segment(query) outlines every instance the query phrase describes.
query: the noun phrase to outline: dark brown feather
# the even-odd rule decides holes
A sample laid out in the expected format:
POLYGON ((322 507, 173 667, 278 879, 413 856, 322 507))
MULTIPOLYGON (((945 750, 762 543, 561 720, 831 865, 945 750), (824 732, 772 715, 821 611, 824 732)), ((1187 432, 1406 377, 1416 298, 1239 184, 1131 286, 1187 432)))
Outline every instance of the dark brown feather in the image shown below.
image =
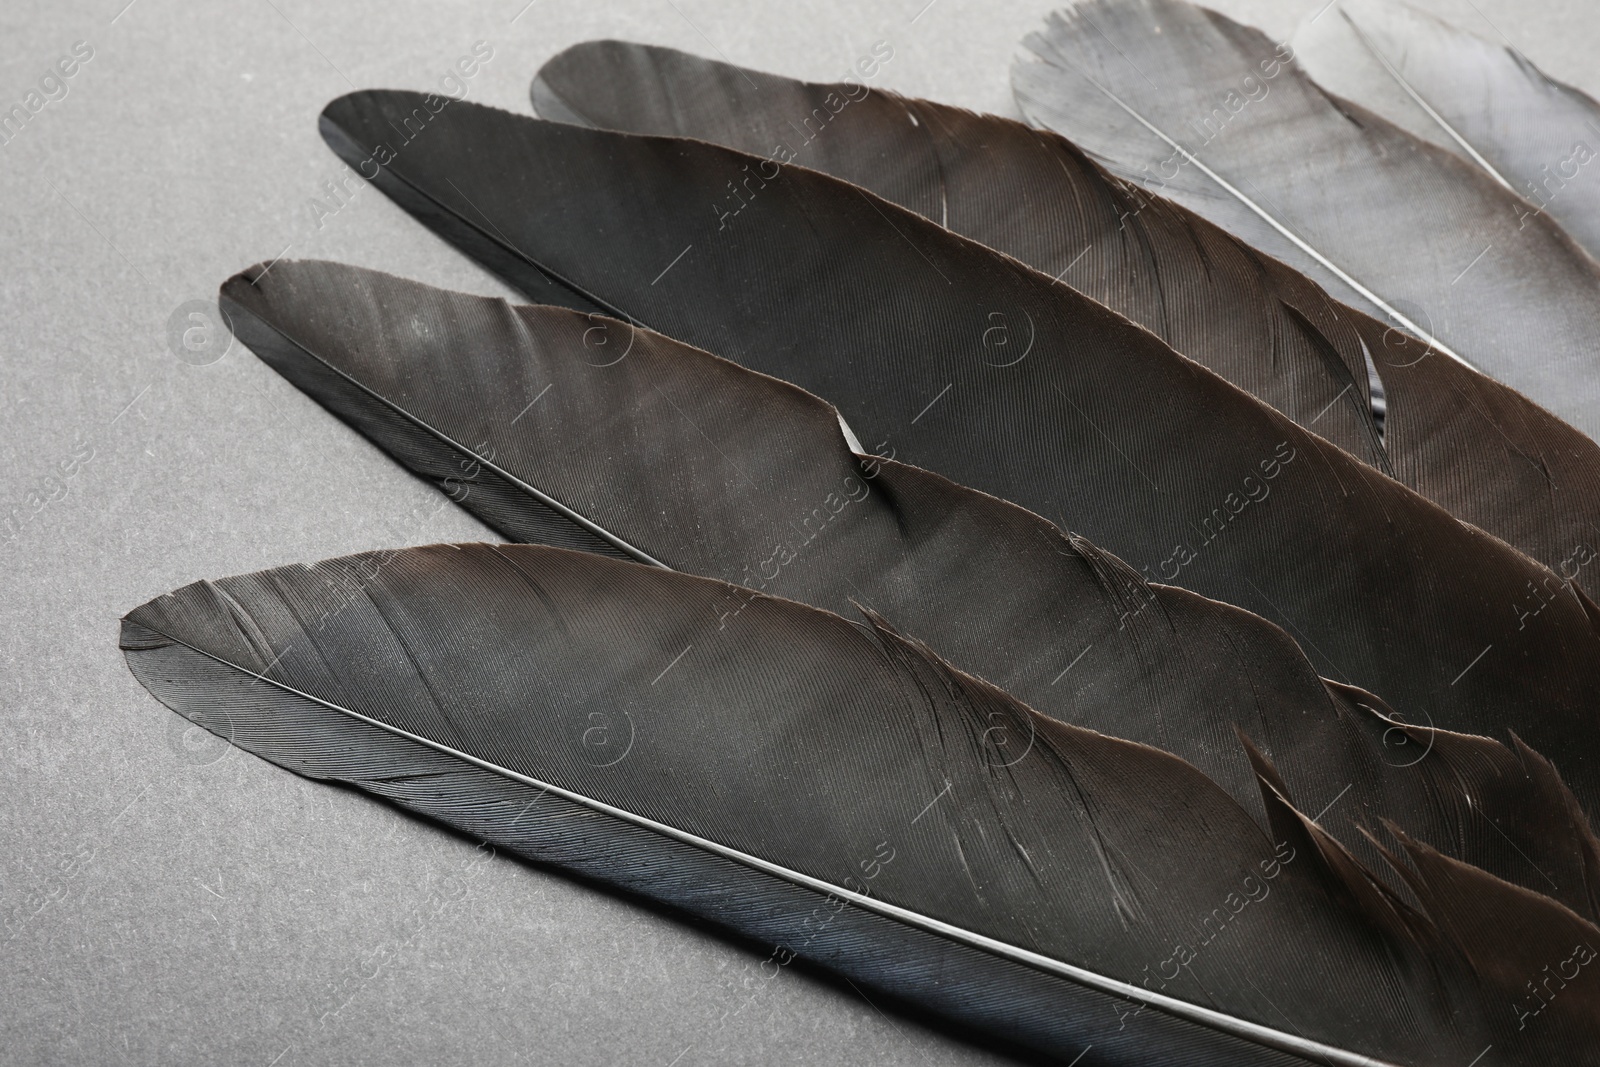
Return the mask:
MULTIPOLYGON (((638 327, 552 307, 516 307, 332 263, 283 261, 230 279, 220 297, 240 337, 283 375, 507 537, 623 554, 848 614, 854 602, 871 605, 951 661, 1058 719, 1171 751, 1199 767, 1249 810, 1264 816, 1253 769, 1233 737, 1241 729, 1269 752, 1294 790, 1343 841, 1382 866, 1361 832, 1388 817, 1450 854, 1593 914, 1595 842, 1574 801, 1544 761, 1487 739, 1443 732, 1422 721, 1403 728, 1375 696, 1321 681, 1290 638, 1257 616, 1174 587, 1149 585, 1122 562, 1024 510, 915 468, 850 452, 832 407, 805 392, 638 327)), ((716 626, 737 626, 748 593, 730 589, 716 626)), ((1031 738, 992 736, 999 763, 1023 756, 1031 738)))
MULTIPOLYGON (((846 183, 797 167, 782 168, 732 218, 708 211, 728 182, 762 169, 761 160, 709 144, 587 130, 458 102, 431 117, 409 143, 388 148, 377 182, 428 202, 421 220, 461 236, 439 220, 481 210, 489 220, 465 246, 538 259, 540 272, 669 335, 795 382, 833 402, 869 450, 887 452, 1062 521, 1148 575, 1263 614, 1295 635, 1319 672, 1373 691, 1409 721, 1494 737, 1513 727, 1538 751, 1559 752, 1562 773, 1582 801, 1599 797, 1600 618, 1579 590, 1556 597, 1525 627, 1517 615, 1530 583, 1559 582, 1553 573, 1307 432, 1101 305, 1023 266, 846 183), (997 361, 982 342, 997 313, 1035 342, 1028 358, 997 361)), ((417 93, 355 93, 329 105, 324 135, 352 159, 366 157, 425 105, 417 93)))
POLYGON ((1330 441, 1469 521, 1514 545, 1593 595, 1600 580, 1600 515, 1600 445, 1521 395, 1325 293, 1315 283, 1176 203, 1114 177, 1063 137, 1006 119, 844 84, 806 83, 658 47, 598 40, 573 46, 543 65, 532 87, 534 106, 550 117, 626 132, 698 138, 756 154, 791 149, 796 163, 851 181, 974 240, 1019 259, 1138 322, 1171 345, 1330 441), (1376 417, 1368 374, 1381 384, 1376 417))

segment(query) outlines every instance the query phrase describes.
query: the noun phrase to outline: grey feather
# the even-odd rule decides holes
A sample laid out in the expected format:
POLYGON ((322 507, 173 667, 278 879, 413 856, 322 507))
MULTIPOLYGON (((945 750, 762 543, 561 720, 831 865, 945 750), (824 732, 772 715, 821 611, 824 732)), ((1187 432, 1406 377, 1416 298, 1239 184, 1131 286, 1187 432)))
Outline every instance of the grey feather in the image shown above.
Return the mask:
POLYGON ((1059 12, 1025 43, 1034 56, 1013 66, 1015 96, 1029 120, 1068 136, 1118 174, 1176 201, 1312 277, 1340 299, 1371 308, 1454 356, 1512 386, 1591 436, 1600 428, 1600 266, 1546 216, 1528 216, 1527 205, 1478 168, 1319 88, 1292 61, 1293 49, 1216 13, 1178 0, 1089 0, 1059 12))
POLYGON ((1591 166, 1600 155, 1600 104, 1578 89, 1549 78, 1508 45, 1493 42, 1395 0, 1340 0, 1333 8, 1302 26, 1292 40, 1300 63, 1320 85, 1379 114, 1409 132, 1471 162, 1526 200, 1527 215, 1547 214, 1593 256, 1600 252, 1600 166, 1591 166))

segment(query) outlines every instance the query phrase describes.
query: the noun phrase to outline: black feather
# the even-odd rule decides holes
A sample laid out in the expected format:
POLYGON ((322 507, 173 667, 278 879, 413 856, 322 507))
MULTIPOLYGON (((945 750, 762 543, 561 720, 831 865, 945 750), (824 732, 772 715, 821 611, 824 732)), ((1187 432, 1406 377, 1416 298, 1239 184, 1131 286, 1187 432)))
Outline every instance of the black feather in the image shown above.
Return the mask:
MULTIPOLYGON (((761 155, 780 143, 794 146, 799 164, 851 181, 974 240, 1007 253, 1112 308, 1296 421, 1464 518, 1514 545, 1594 596, 1600 570, 1587 565, 1600 557, 1600 445, 1517 393, 1354 308, 1335 302, 1314 283, 1187 209, 1112 176, 1061 136, 1005 119, 843 84, 805 83, 653 46, 601 40, 572 46, 544 64, 532 86, 533 103, 545 117, 633 133, 694 137, 761 155), (790 124, 805 115, 802 138, 790 124)), ((1017 344, 1005 329, 988 334, 997 354, 1017 344)))
POLYGON ((1349 866, 1271 838, 1205 777, 1170 755, 1043 718, 873 621, 870 629, 785 601, 755 596, 734 628, 715 629, 725 584, 585 554, 541 547, 461 545, 371 554, 188 586, 130 612, 121 639, 133 672, 164 702, 250 751, 309 776, 347 782, 521 852, 651 895, 1063 1059, 1098 1045, 1096 1063, 1263 1063, 1280 1047, 1330 1063, 1467 1061, 1490 1044, 1497 1064, 1593 1058, 1595 967, 1539 1029, 1520 1035, 1498 1003, 1515 993, 1501 964, 1482 969, 1460 947, 1481 918, 1600 939, 1600 933, 1534 894, 1504 891, 1457 902, 1424 867, 1428 906, 1404 927, 1365 907, 1349 866), (998 767, 984 738, 996 722, 1037 739, 1026 759, 998 767))
MULTIPOLYGON (((1292 788, 1345 843, 1381 865, 1361 832, 1388 818, 1459 858, 1596 916, 1600 847, 1559 778, 1534 754, 1419 724, 1397 727, 1377 697, 1322 682, 1290 638, 1259 617, 1174 587, 1149 585, 1120 562, 1030 513, 916 468, 851 453, 839 432, 836 411, 808 393, 638 327, 549 307, 514 307, 337 264, 289 261, 226 282, 220 299, 240 337, 287 378, 508 537, 580 547, 588 540, 636 558, 845 613, 854 601, 871 605, 961 668, 986 679, 1055 718, 1171 751, 1197 766, 1247 808, 1263 816, 1254 769, 1232 735, 1240 730, 1263 746, 1292 788)), ((717 625, 736 625, 748 593, 730 589, 717 625)), ((995 735, 997 760, 1021 758, 1029 740, 995 735)))
MULTIPOLYGON (((1539 751, 1559 752, 1562 773, 1586 803, 1600 795, 1594 708, 1600 700, 1600 612, 1575 588, 1564 589, 1523 626, 1518 613, 1531 587, 1560 578, 1300 428, 1092 300, 862 190, 800 167, 764 166, 759 159, 707 144, 581 129, 462 103, 441 111, 407 144, 389 147, 377 183, 424 191, 432 207, 425 221, 481 209, 489 221, 465 247, 495 242, 597 301, 672 336, 796 383, 834 402, 865 444, 1051 516, 1145 573, 1262 614, 1295 635, 1320 672, 1373 691, 1411 721, 1495 737, 1512 726, 1539 751), (1029 355, 997 362, 982 340, 1002 315, 1029 355), (750 179, 752 195, 743 208, 707 209, 730 182, 750 179), (1264 473, 1277 472, 1267 499, 1264 473)), ((424 105, 418 93, 355 93, 329 105, 323 130, 335 147, 378 146, 424 105)))

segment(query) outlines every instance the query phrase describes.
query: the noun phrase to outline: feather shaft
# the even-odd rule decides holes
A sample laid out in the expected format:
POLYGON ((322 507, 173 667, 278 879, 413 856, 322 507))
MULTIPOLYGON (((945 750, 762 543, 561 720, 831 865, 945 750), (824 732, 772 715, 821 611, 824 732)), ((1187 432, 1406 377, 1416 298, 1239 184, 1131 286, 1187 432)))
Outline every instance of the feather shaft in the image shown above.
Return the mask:
MULTIPOLYGON (((520 807, 532 788, 556 787, 544 832, 588 834, 613 879, 626 855, 610 851, 602 829, 617 822, 638 846, 634 866, 670 866, 683 849, 740 864, 817 896, 833 884, 891 906, 897 926, 925 915, 945 942, 957 930, 1015 948, 1126 984, 1187 925, 1198 897, 1220 894, 1276 846, 1203 776, 1166 754, 1037 717, 996 689, 953 670, 871 617, 867 629, 803 606, 759 597, 739 634, 709 635, 707 609, 720 599, 724 584, 563 549, 464 545, 405 550, 378 561, 372 554, 192 585, 130 612, 122 640, 135 675, 162 700, 243 746, 301 773, 349 782, 473 831, 520 807), (978 730, 996 716, 1038 736, 1030 755, 997 775, 978 730), (619 716, 629 708, 635 723, 623 758, 596 759, 581 738, 595 714, 619 716), (666 652, 698 633, 697 656, 657 685, 666 652), (591 812, 572 823, 555 801, 591 812), (880 862, 852 862, 861 847, 880 862)), ((1249 975, 1257 974, 1303 1037, 1369 1058, 1411 1060, 1443 1050, 1466 1051, 1508 1029, 1475 1014, 1457 1018, 1450 1004, 1476 980, 1500 990, 1495 974, 1461 969, 1422 940, 1369 933, 1369 918, 1330 905, 1345 875, 1277 845, 1266 891, 1188 963, 1201 985, 1168 984, 1167 994, 1223 1012, 1234 1035, 1240 1018, 1277 1033, 1276 1018, 1249 975), (1338 1016, 1318 1009, 1333 994, 1342 999, 1338 1016)), ((1562 1049, 1582 1031, 1561 1020, 1525 1050, 1562 1049)), ((1494 906, 1530 920, 1553 905, 1523 893, 1494 906)), ((1170 1015, 1167 1011, 1071 1023, 1101 1032, 1170 1015)), ((746 922, 738 902, 710 886, 721 921, 746 922)), ((930 974, 904 982, 925 989, 930 974)))

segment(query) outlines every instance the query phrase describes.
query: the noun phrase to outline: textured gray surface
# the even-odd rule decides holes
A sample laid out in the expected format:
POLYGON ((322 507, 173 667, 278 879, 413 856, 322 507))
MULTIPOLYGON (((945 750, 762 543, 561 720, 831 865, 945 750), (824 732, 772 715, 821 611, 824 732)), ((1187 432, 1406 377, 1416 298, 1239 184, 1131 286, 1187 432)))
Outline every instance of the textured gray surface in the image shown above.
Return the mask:
MULTIPOLYGON (((476 854, 471 846, 359 796, 311 783, 195 735, 133 682, 115 646, 119 615, 189 580, 398 544, 485 538, 488 532, 305 399, 237 344, 175 358, 168 321, 188 300, 211 301, 220 280, 251 262, 287 256, 337 258, 476 293, 503 290, 370 188, 330 215, 310 207, 341 168, 315 132, 320 106, 355 85, 430 89, 481 39, 495 52, 468 84, 468 98, 525 112, 531 72, 565 44, 602 35, 666 44, 800 77, 833 78, 882 39, 896 50, 877 85, 1014 116, 1006 70, 1017 41, 1051 4, 808 0, 717 5, 705 0, 324 3, 288 0, 82 2, 9 1, 0 15, 0 109, 19 102, 78 40, 95 53, 0 151, 0 345, 0 628, 0 1063, 449 1063, 963 1063, 995 1058, 790 968, 768 979, 756 954, 559 876, 476 854)), ((1600 18, 1589 0, 1432 0, 1424 6, 1489 36, 1503 35, 1550 72, 1600 96, 1600 18)), ((1216 6, 1283 36, 1321 0, 1219 0, 1216 6)))

